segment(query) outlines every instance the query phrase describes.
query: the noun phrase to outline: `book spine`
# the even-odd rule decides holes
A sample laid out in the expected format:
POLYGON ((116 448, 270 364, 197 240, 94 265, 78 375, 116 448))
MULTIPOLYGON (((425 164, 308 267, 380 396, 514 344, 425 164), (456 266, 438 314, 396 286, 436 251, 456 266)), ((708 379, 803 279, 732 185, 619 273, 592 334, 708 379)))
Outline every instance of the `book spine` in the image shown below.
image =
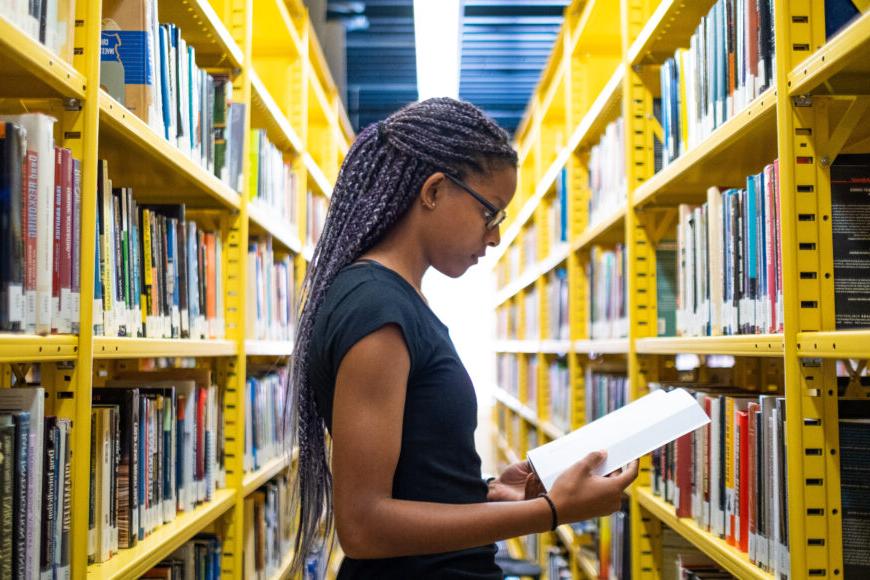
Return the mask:
POLYGON ((13 558, 18 556, 13 551, 14 540, 13 531, 15 491, 16 464, 15 427, 13 416, 9 413, 0 413, 0 578, 13 578, 13 558))
POLYGON ((63 181, 63 156, 61 147, 54 147, 54 190, 52 232, 53 247, 52 252, 52 283, 50 309, 50 329, 52 333, 58 333, 62 327, 60 312, 61 283, 63 255, 62 251, 63 233, 64 193, 65 189, 63 181))
POLYGON ((72 152, 64 147, 61 151, 62 157, 62 181, 63 190, 61 215, 62 219, 61 228, 60 290, 58 310, 56 311, 58 318, 58 332, 65 333, 72 333, 72 319, 73 315, 72 300, 72 279, 73 257, 72 251, 73 233, 74 178, 72 152))

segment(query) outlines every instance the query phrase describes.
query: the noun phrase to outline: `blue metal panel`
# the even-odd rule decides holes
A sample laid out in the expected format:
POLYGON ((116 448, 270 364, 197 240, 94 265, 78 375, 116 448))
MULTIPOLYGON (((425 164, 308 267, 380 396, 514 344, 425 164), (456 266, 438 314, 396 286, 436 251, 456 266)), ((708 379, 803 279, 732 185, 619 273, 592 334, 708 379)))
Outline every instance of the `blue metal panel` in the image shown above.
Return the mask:
MULTIPOLYGON (((513 132, 520 120, 558 35, 564 9, 570 0, 465 0, 461 40, 460 97, 481 107, 507 130, 513 132)), ((347 43, 347 110, 356 131, 417 98, 416 67, 412 0, 327 0, 328 17, 342 19, 348 24, 347 43)))

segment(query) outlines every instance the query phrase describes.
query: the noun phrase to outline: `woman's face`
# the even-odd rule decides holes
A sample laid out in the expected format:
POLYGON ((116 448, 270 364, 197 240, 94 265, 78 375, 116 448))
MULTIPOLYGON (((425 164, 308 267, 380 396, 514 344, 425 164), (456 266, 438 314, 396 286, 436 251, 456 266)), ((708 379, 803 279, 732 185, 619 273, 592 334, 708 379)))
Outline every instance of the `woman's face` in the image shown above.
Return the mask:
MULTIPOLYGON (((427 229, 429 233, 427 246, 431 265, 449 277, 458 277, 485 255, 487 248, 497 246, 500 241, 500 226, 488 230, 487 223, 491 215, 486 206, 461 186, 440 174, 436 174, 429 197, 424 191, 424 205, 428 204, 427 229)), ((513 198, 517 183, 517 169, 508 165, 499 165, 485 173, 466 175, 463 180, 466 185, 498 210, 504 210, 513 198)))

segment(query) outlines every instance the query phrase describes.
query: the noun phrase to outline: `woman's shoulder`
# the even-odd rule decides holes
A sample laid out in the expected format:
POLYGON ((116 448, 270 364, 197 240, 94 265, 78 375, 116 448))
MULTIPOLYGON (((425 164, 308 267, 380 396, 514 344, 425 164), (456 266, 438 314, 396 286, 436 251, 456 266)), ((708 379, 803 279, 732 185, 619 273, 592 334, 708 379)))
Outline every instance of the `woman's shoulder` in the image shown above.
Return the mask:
POLYGON ((327 301, 334 307, 368 307, 378 304, 388 303, 398 305, 413 306, 413 301, 402 281, 397 279, 397 275, 384 268, 370 262, 356 262, 343 268, 336 277, 328 292, 327 301))

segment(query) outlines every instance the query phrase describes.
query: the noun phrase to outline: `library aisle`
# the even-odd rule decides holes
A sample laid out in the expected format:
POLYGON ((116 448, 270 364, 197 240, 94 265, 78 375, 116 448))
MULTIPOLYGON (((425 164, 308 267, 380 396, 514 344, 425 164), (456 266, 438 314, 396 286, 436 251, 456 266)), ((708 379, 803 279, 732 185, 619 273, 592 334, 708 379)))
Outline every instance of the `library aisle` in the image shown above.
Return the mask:
MULTIPOLYGON (((499 546, 547 579, 870 579, 870 22, 867 0, 456 0, 14 0, 0 5, 0 578, 290 578, 299 515, 292 502, 295 467, 307 456, 289 445, 283 412, 296 401, 288 386, 304 278, 315 255, 340 168, 358 132, 402 106, 427 96, 421 78, 430 71, 414 14, 428 1, 459 20, 454 95, 473 102, 510 131, 519 160, 517 189, 500 232, 500 244, 461 282, 435 275, 426 280, 432 308, 448 326, 479 393, 478 451, 492 473, 640 398, 685 390, 710 422, 642 456, 639 476, 614 514, 508 540, 499 546)), ((307 558, 298 578, 335 578, 344 553, 334 536, 307 558)))

